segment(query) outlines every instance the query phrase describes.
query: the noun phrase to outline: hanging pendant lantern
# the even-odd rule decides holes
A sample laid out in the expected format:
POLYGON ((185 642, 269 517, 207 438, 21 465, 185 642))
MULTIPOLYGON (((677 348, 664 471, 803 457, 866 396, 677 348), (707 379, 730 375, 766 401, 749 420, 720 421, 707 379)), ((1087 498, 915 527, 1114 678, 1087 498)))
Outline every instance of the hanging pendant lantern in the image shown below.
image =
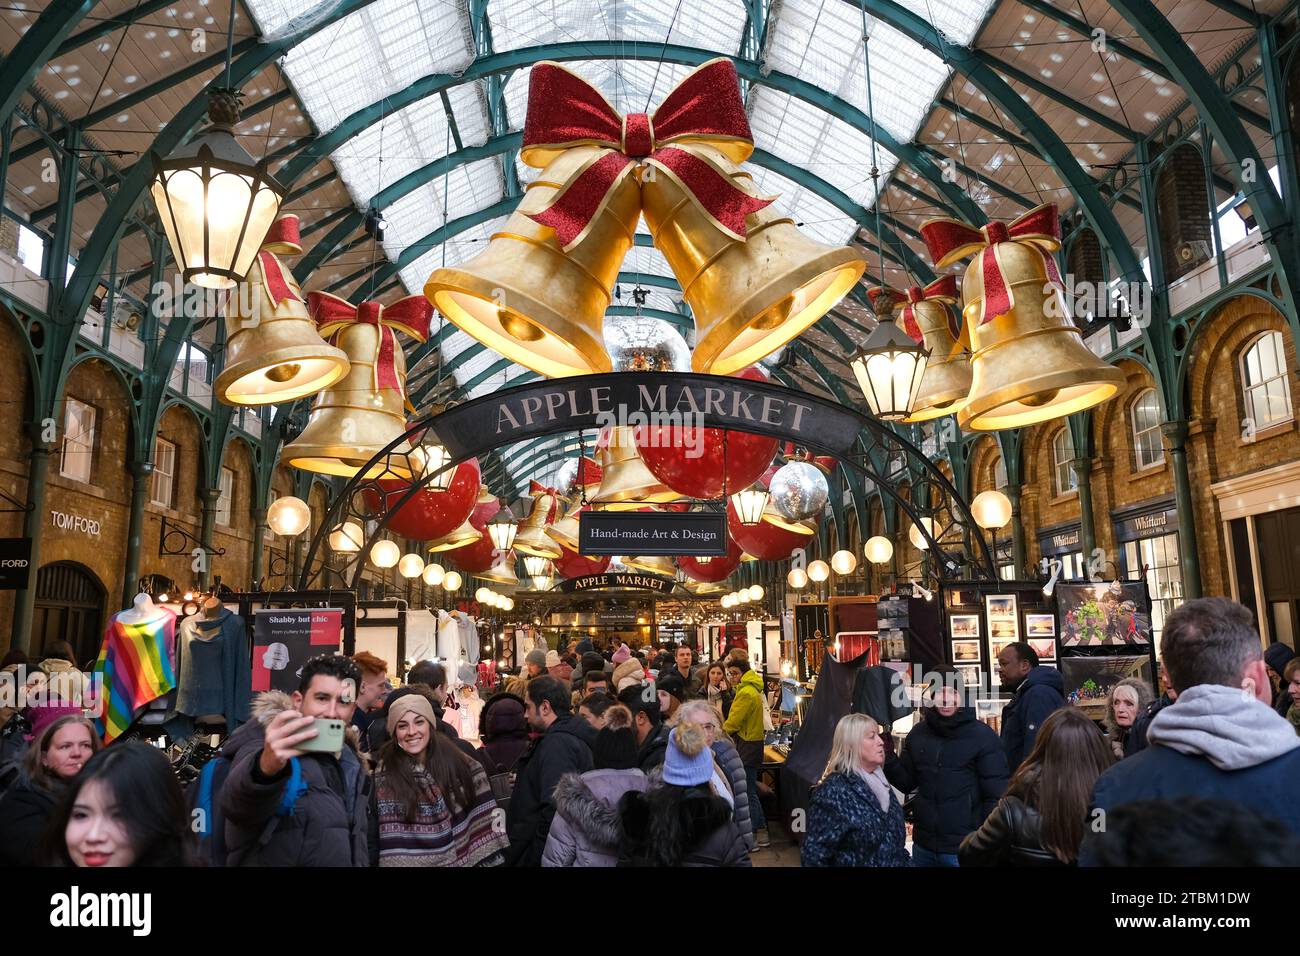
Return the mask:
POLYGON ((208 115, 212 125, 198 137, 166 158, 150 152, 153 175, 151 193, 176 263, 181 267, 183 281, 211 289, 229 289, 247 275, 288 191, 269 174, 265 159, 257 163, 236 139, 233 130, 240 119, 240 93, 234 90, 216 89, 209 94, 208 115))
POLYGON ((767 506, 769 498, 769 492, 760 485, 756 484, 731 496, 731 500, 734 506, 736 514, 741 524, 747 527, 754 527, 762 522, 764 511, 767 506))
POLYGON ((887 318, 880 321, 850 362, 860 388, 874 416, 882 421, 897 421, 911 416, 930 352, 895 325, 892 320, 887 318))
POLYGON ((511 512, 503 506, 488 524, 487 529, 496 550, 503 552, 509 551, 513 547, 518 531, 518 524, 511 512))

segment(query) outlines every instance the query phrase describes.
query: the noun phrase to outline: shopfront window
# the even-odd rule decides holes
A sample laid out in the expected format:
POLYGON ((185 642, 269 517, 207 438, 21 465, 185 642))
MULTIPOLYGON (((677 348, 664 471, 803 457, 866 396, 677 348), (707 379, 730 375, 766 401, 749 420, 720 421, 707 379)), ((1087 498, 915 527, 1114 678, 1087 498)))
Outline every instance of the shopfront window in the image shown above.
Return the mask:
POLYGON ((1062 428, 1053 439, 1053 457, 1055 490, 1057 495, 1064 495, 1077 490, 1077 478, 1070 463, 1075 457, 1073 442, 1068 428, 1062 428))
POLYGON ((1183 595, 1177 533, 1125 542, 1125 565, 1130 579, 1142 579, 1144 569, 1153 604, 1152 617, 1153 640, 1158 648, 1164 621, 1171 612, 1182 603, 1183 595))
POLYGON ((1139 470, 1150 467, 1164 462, 1164 452, 1160 430, 1160 414, 1158 398, 1154 389, 1148 389, 1139 396, 1132 406, 1132 422, 1136 463, 1139 470))
POLYGON ((173 495, 176 458, 176 445, 165 438, 156 437, 151 498, 153 504, 165 507, 172 507, 173 495))
POLYGON ((65 403, 64 433, 61 447, 60 475, 87 484, 91 480, 97 411, 95 407, 69 397, 65 403))
POLYGON ((1284 350, 1283 338, 1280 332, 1272 331, 1260 336, 1242 354, 1242 377, 1245 412, 1257 430, 1291 419, 1293 414, 1284 350))
POLYGON ((232 469, 224 467, 221 470, 219 489, 219 495, 216 506, 216 522, 223 526, 229 526, 234 492, 234 473, 232 469))

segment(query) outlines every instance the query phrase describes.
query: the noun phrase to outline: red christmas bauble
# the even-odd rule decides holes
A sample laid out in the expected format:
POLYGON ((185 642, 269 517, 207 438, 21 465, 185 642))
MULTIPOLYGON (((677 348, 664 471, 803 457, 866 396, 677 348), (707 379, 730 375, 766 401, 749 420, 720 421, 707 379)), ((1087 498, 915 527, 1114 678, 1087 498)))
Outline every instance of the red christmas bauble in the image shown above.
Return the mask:
POLYGON ((381 479, 376 482, 383 490, 383 494, 373 488, 366 488, 365 495, 367 505, 375 514, 390 507, 396 509, 388 523, 388 528, 394 533, 414 540, 431 541, 444 537, 470 517, 478 497, 481 478, 478 459, 472 459, 458 465, 447 491, 436 491, 426 488, 421 489, 405 504, 397 507, 412 483, 402 479, 381 479))
MULTIPOLYGON (((685 428, 679 425, 648 425, 636 427, 634 435, 639 454, 650 472, 662 483, 680 494, 699 499, 715 499, 742 491, 760 478, 770 465, 779 443, 777 439, 755 434, 718 428, 702 429, 702 441, 694 434, 684 434, 685 428)), ((765 382, 768 377, 752 365, 735 376, 749 380, 765 382)))
POLYGON ((687 577, 695 581, 705 583, 716 583, 728 578, 739 565, 743 552, 741 545, 733 537, 729 537, 727 556, 715 557, 703 564, 698 558, 688 556, 678 557, 678 564, 687 577))
POLYGON ((602 574, 607 571, 611 562, 611 556, 593 557, 583 556, 561 545, 561 557, 552 560, 553 567, 560 578, 567 579, 589 575, 602 574))
POLYGON ((732 540, 738 542, 745 552, 762 560, 781 560, 790 558, 794 551, 806 548, 813 541, 813 536, 793 532, 764 521, 754 526, 746 526, 741 523, 733 503, 728 500, 728 530, 732 540))
POLYGON ((472 543, 445 553, 448 560, 462 571, 472 574, 487 572, 497 561, 497 553, 490 535, 485 530, 481 538, 472 543))

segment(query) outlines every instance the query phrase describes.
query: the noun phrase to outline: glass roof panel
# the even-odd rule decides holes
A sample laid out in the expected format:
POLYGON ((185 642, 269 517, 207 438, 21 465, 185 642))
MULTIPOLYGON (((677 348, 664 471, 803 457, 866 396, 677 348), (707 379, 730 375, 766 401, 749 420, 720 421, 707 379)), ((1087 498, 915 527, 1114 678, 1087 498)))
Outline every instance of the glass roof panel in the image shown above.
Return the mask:
MULTIPOLYGON (((387 224, 384 242, 385 250, 391 259, 396 259, 406 248, 438 229, 444 222, 443 178, 439 177, 390 205, 383 211, 387 224)), ((499 163, 487 158, 452 171, 447 181, 446 221, 452 221, 498 202, 503 197, 503 185, 499 163)))
MULTIPOLYGON (((431 72, 457 72, 473 61, 467 3, 412 3, 408 0, 377 0, 373 3, 322 30, 288 52, 282 67, 319 130, 326 133, 355 111, 408 86, 413 81, 431 72)), ((266 0, 249 0, 254 9, 266 0)))
MULTIPOLYGON (((406 288, 413 294, 420 293, 432 272, 443 265, 456 265, 472 257, 485 249, 491 235, 503 227, 507 217, 499 217, 461 232, 445 243, 434 247, 401 270, 401 277, 406 288)), ((425 231, 411 241, 415 241, 437 228, 437 224, 433 224, 425 231)), ((441 213, 439 206, 439 221, 441 213)))
POLYGON ((762 195, 779 195, 774 205, 777 210, 792 218, 806 235, 822 243, 837 246, 845 245, 852 237, 857 227, 856 223, 837 208, 810 190, 777 173, 751 165, 755 186, 762 195))
MULTIPOLYGON (((864 67, 861 10, 843 0, 807 0, 780 6, 778 15, 768 25, 768 39, 764 53, 764 67, 799 77, 869 113, 864 67)), ((876 121, 901 141, 911 141, 927 115, 934 96, 949 74, 940 58, 893 28, 869 18, 868 29, 871 37, 872 101, 876 121)))
POLYGON ((996 0, 894 0, 898 5, 918 15, 936 27, 945 38, 958 45, 967 46, 971 44, 996 0))
POLYGON ((494 48, 499 51, 550 43, 597 39, 680 44, 733 54, 740 48, 742 31, 746 22, 744 6, 737 0, 718 0, 675 3, 638 1, 594 2, 590 0, 493 0, 488 6, 494 48))

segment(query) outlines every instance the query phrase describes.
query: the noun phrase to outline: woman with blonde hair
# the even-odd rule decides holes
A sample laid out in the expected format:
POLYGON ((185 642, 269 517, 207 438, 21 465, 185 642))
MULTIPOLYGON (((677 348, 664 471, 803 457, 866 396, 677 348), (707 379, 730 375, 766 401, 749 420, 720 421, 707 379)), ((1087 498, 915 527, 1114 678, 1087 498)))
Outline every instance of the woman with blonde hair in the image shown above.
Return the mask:
POLYGON ((80 770, 102 746, 91 721, 84 717, 78 708, 61 705, 39 709, 39 715, 33 719, 34 738, 26 753, 17 779, 0 800, 0 866, 34 865, 37 861, 37 851, 47 823, 54 814, 56 805, 80 770))
POLYGON ((1111 690, 1107 700, 1106 712, 1103 722, 1109 744, 1116 758, 1120 759, 1134 752, 1129 740, 1135 722, 1139 714, 1144 713, 1155 697, 1151 687, 1142 679, 1130 677, 1120 681, 1111 690))
POLYGON ((811 792, 807 814, 807 831, 801 850, 801 862, 804 867, 887 867, 912 865, 905 847, 906 835, 902 806, 883 774, 884 746, 877 723, 864 714, 849 714, 840 720, 835 729, 830 756, 821 780, 811 792))

